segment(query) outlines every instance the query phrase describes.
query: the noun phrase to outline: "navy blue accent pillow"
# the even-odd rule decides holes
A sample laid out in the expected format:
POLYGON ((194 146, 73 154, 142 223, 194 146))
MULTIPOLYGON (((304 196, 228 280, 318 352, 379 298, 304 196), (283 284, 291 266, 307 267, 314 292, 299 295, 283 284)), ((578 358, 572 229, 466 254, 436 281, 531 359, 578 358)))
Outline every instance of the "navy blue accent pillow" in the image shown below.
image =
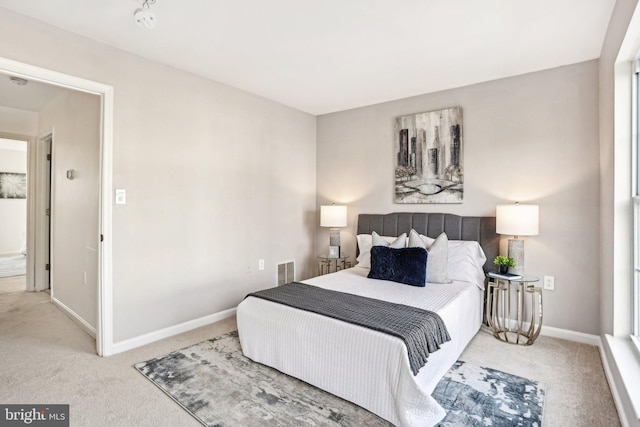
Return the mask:
POLYGON ((426 282, 427 249, 418 247, 397 249, 381 246, 373 246, 371 250, 371 267, 368 277, 374 279, 379 279, 392 281, 414 286, 424 287, 426 282))

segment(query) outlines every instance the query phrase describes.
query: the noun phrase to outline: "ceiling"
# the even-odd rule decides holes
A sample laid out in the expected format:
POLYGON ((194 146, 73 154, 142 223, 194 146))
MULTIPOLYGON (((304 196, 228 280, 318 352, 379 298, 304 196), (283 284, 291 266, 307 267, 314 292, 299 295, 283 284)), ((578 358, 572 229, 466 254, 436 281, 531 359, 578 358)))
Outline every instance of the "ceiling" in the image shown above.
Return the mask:
POLYGON ((215 80, 316 115, 328 113, 560 66, 598 58, 615 0, 538 0, 534 1, 488 0, 159 0, 151 6, 159 24, 152 30, 141 29, 134 21, 132 12, 142 4, 137 0, 0 0, 0 6, 10 10, 153 60, 215 80))
POLYGON ((13 108, 34 112, 38 112, 53 99, 67 89, 35 81, 28 81, 27 85, 21 86, 12 83, 9 75, 0 73, 0 105, 13 108))

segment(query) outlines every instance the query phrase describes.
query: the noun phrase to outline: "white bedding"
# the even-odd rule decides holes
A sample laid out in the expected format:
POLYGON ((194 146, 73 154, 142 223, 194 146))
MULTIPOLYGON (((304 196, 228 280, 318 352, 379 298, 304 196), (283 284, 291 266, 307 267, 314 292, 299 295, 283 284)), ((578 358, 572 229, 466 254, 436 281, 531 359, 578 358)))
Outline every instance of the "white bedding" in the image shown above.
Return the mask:
POLYGON ((430 356, 427 364, 414 376, 411 371, 405 345, 399 338, 316 314, 253 297, 246 298, 237 308, 237 323, 243 353, 252 360, 268 365, 363 407, 398 426, 433 426, 445 416, 444 409, 430 396, 440 378, 445 374, 480 328, 482 317, 482 284, 457 281, 447 284, 429 284, 421 288, 387 281, 367 279, 368 269, 356 267, 304 281, 309 284, 325 288, 418 307, 436 312, 442 317, 452 339, 430 356))

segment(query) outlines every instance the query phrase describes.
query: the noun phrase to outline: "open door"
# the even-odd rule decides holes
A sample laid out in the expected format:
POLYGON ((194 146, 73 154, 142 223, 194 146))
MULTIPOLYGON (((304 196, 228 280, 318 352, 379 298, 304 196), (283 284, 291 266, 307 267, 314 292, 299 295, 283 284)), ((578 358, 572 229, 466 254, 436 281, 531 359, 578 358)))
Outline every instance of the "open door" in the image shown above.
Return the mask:
POLYGON ((37 249, 35 263, 35 291, 41 291, 50 289, 51 265, 51 178, 53 155, 53 134, 49 134, 38 140, 37 155, 38 160, 37 172, 36 174, 39 186, 42 190, 36 206, 36 216, 37 220, 36 229, 36 242, 35 246, 37 249))

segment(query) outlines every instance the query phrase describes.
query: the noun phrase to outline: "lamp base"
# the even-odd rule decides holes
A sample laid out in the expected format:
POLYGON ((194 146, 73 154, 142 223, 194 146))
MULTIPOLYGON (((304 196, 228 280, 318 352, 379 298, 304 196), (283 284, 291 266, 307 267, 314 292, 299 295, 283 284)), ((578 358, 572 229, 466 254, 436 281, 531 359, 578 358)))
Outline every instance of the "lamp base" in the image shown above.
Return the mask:
POLYGON ((511 273, 520 275, 524 274, 524 241, 519 239, 508 239, 508 257, 513 258, 515 262, 515 267, 510 267, 508 272, 511 273))
POLYGON ((331 258, 340 258, 340 246, 329 246, 329 250, 328 257, 331 258))
POLYGON ((340 258, 340 230, 337 228, 330 228, 329 235, 330 233, 330 241, 329 252, 328 256, 331 258, 340 258))

